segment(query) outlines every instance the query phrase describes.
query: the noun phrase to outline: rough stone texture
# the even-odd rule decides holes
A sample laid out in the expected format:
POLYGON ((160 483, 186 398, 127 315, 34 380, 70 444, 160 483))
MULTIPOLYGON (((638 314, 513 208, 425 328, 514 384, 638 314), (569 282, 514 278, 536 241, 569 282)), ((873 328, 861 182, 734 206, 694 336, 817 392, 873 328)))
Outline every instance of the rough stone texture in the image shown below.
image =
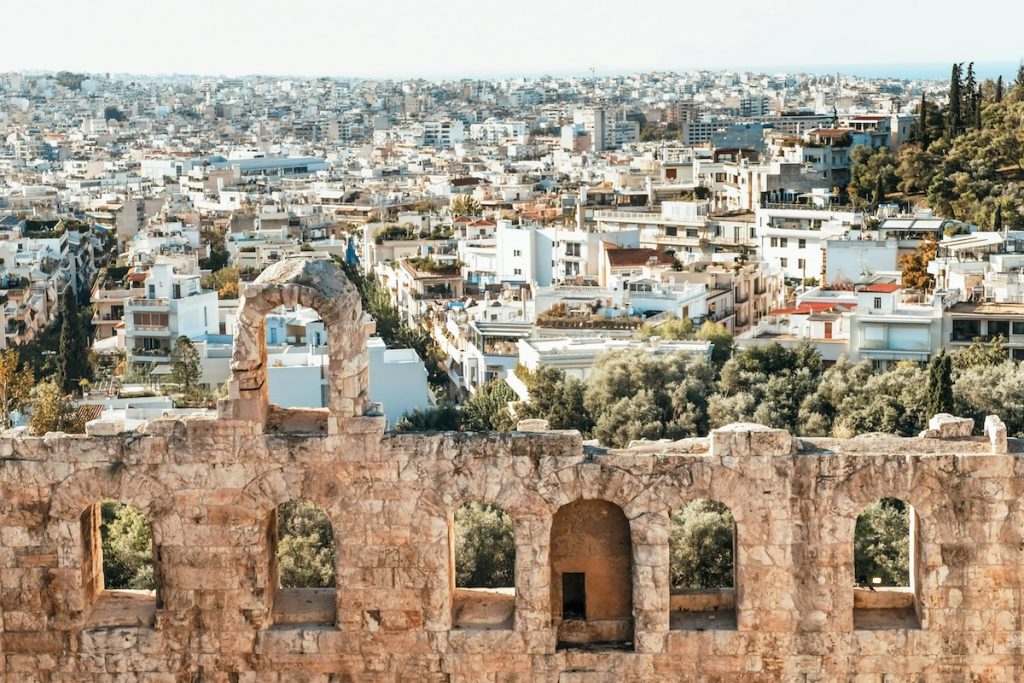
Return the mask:
POLYGON ((929 422, 929 428, 919 435, 923 438, 959 438, 971 436, 975 426, 973 420, 969 418, 962 418, 945 413, 940 413, 933 416, 929 422))
MULTIPOLYGON (((984 437, 906 439, 875 434, 847 440, 795 438, 783 431, 742 424, 717 431, 708 438, 643 444, 621 451, 584 450, 578 433, 384 435, 382 418, 359 415, 361 390, 330 408, 338 428, 330 433, 298 434, 266 429, 268 409, 240 410, 242 378, 251 379, 259 344, 236 356, 236 391, 219 419, 155 419, 138 432, 105 436, 0 436, 0 681, 138 681, 148 683, 222 682, 455 681, 1007 681, 1024 679, 1022 610, 1024 515, 1021 445, 990 420, 984 437), (579 551, 554 528, 559 509, 582 500, 614 520, 620 510, 629 534, 605 550, 604 571, 629 573, 608 583, 615 601, 626 595, 633 640, 616 648, 557 647, 560 604, 554 601, 556 562, 579 551), (671 629, 668 565, 669 513, 697 497, 728 504, 737 524, 735 623, 702 630, 671 629), (455 510, 468 499, 496 503, 511 516, 516 538, 516 591, 511 629, 452 629, 450 525, 455 510), (917 628, 886 628, 885 614, 854 629, 853 533, 856 517, 865 504, 892 495, 911 503, 917 514, 916 584, 913 595, 858 598, 858 612, 914 606, 917 628), (332 522, 337 544, 335 606, 276 590, 272 522, 276 505, 305 497, 325 510, 332 522), (141 508, 153 525, 158 589, 155 596, 97 591, 91 521, 104 497, 141 508)), ((332 364, 358 375, 364 347, 332 347, 332 364)), ((334 310, 331 321, 353 329, 360 314, 352 311, 334 310)), ((310 296, 293 291, 301 284, 281 286, 281 301, 310 296)))

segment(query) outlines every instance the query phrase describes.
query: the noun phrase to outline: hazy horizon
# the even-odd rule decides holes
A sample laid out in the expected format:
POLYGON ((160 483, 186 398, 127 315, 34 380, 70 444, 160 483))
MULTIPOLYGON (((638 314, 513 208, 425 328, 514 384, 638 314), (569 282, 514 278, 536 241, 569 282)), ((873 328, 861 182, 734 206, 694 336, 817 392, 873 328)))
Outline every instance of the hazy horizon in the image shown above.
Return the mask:
POLYGON ((676 4, 627 15, 621 3, 595 0, 584 9, 525 0, 510 9, 457 0, 436 6, 410 0, 394 0, 386 5, 347 5, 321 1, 225 0, 215 3, 191 0, 169 3, 122 0, 96 0, 92 3, 20 4, 8 9, 9 25, 25 27, 7 37, 0 58, 0 71, 113 73, 146 76, 190 75, 212 77, 249 75, 383 79, 532 78, 545 75, 585 77, 659 71, 725 70, 770 73, 841 73, 899 78, 945 78, 953 61, 975 61, 980 78, 1014 74, 1022 56, 1016 28, 1024 23, 1024 4, 1008 6, 995 0, 977 0, 967 13, 948 0, 898 3, 862 0, 855 13, 839 7, 817 7, 811 0, 741 1, 723 12, 717 6, 676 4))
MULTIPOLYGON (((7 73, 18 73, 30 76, 54 74, 64 71, 88 75, 101 75, 113 78, 255 78, 310 79, 325 78, 371 80, 421 80, 435 82, 469 79, 535 79, 547 77, 572 78, 610 77, 649 73, 727 72, 757 74, 807 74, 824 75, 837 74, 873 79, 888 78, 906 80, 945 80, 949 78, 952 62, 930 63, 787 65, 742 66, 694 66, 679 68, 658 68, 601 72, 554 72, 474 74, 469 72, 462 74, 455 73, 439 76, 365 76, 352 74, 244 73, 194 73, 180 72, 152 73, 128 71, 88 71, 71 68, 7 70, 7 73)), ((1006 79, 1014 78, 1021 62, 975 62, 975 72, 978 79, 994 78, 1001 75, 1006 79)))

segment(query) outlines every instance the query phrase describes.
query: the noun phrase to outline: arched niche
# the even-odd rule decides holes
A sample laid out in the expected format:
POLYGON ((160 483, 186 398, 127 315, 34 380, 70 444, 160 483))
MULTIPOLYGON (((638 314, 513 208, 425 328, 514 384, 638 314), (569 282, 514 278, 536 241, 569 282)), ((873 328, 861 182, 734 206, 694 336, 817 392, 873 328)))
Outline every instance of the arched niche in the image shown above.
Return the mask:
POLYGON ((558 633, 559 645, 565 647, 588 645, 630 646, 633 640, 632 543, 629 521, 620 507, 608 501, 596 499, 579 499, 558 508, 552 522, 550 547, 551 565, 552 622, 558 633))

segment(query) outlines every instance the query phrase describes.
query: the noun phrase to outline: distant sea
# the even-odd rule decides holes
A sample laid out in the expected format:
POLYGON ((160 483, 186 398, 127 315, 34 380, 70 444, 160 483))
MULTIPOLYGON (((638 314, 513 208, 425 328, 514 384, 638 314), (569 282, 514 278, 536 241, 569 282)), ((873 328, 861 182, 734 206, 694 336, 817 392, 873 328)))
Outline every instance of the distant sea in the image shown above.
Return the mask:
MULTIPOLYGON (((731 69, 738 71, 750 71, 758 73, 803 73, 852 75, 867 78, 889 78, 915 80, 949 79, 953 62, 945 63, 909 63, 816 65, 760 66, 731 69)), ((974 62, 976 78, 981 79, 995 78, 1002 74, 1004 81, 1011 81, 1016 75, 1020 62, 974 62)))

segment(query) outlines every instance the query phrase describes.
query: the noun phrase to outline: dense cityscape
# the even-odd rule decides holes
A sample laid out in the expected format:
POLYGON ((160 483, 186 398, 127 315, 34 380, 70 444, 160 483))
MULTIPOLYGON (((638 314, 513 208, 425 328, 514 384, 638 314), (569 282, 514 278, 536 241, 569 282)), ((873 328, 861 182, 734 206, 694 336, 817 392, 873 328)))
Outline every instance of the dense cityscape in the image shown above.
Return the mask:
POLYGON ((465 78, 165 75, 38 69, 0 74, 0 682, 377 681, 1014 681, 1023 667, 1020 618, 1022 501, 1018 459, 1024 444, 1024 65, 1000 73, 959 53, 943 78, 855 76, 856 70, 703 69, 465 78))
MULTIPOLYGON (((881 431, 915 434, 928 418, 924 397, 904 397, 909 413, 884 418, 868 398, 845 411, 800 406, 813 387, 790 387, 786 406, 751 378, 715 384, 714 372, 735 354, 779 382, 786 360, 757 360, 765 349, 811 354, 829 382, 861 373, 875 380, 984 340, 1014 361, 1024 358, 1024 304, 1020 287, 1021 170, 1020 89, 1015 80, 976 80, 972 65, 957 64, 951 81, 873 80, 837 75, 708 72, 639 74, 615 77, 429 81, 155 77, 65 73, 4 75, 3 219, 4 345, 9 351, 5 413, 13 425, 29 423, 34 403, 60 404, 60 393, 76 399, 45 413, 83 428, 88 418, 120 416, 129 427, 150 416, 211 408, 227 379, 239 292, 270 265, 289 258, 334 258, 354 275, 377 329, 370 339, 371 393, 393 428, 421 424, 484 429, 513 425, 516 414, 547 419, 594 434, 606 445, 625 446, 631 439, 686 436, 744 418, 805 433, 881 431), (595 371, 617 355, 631 359, 686 356, 710 360, 712 374, 671 409, 634 402, 629 425, 569 398, 545 409, 531 398, 531 382, 552 384, 536 394, 583 397, 595 371), (19 369, 56 382, 62 392, 17 381, 19 369), (68 347, 64 321, 74 319, 68 347)), ((267 317, 270 398, 283 407, 326 406, 326 330, 316 311, 293 305, 267 317)), ((978 415, 992 409, 966 379, 956 397, 978 415)), ((1003 381, 1019 407, 1020 378, 1003 381)), ((610 398, 634 401, 620 386, 610 398)))

